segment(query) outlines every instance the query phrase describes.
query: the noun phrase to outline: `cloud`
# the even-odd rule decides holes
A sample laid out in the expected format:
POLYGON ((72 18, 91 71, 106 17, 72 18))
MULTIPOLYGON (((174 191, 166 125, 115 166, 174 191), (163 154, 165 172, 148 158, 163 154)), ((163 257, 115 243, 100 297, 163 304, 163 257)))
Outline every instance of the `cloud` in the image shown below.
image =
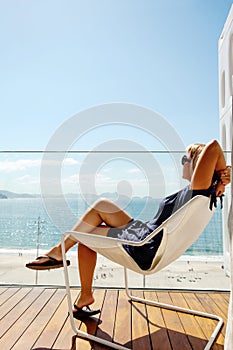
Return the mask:
POLYGON ((65 158, 63 162, 64 165, 76 165, 81 163, 73 158, 65 158))
POLYGON ((127 171, 130 175, 131 174, 142 173, 142 171, 138 168, 132 168, 127 171))
POLYGON ((108 176, 104 175, 100 173, 98 173, 95 178, 96 183, 100 184, 109 183, 107 184, 114 183, 112 184, 117 183, 115 182, 117 181, 112 178, 108 176))
MULTIPOLYGON (((40 158, 35 160, 31 159, 19 159, 15 161, 3 160, 5 161, 0 161, 0 171, 3 172, 8 172, 21 171, 32 168, 39 167, 40 167, 42 162, 40 158)), ((76 165, 81 163, 72 158, 65 158, 62 164, 64 166, 66 165, 71 166, 76 165)), ((53 165, 57 164, 57 160, 47 160, 46 159, 45 164, 43 160, 43 165, 47 164, 48 165, 53 165)))
POLYGON ((34 177, 27 174, 17 178, 16 181, 17 182, 22 185, 29 185, 34 184, 32 185, 37 184, 38 186, 39 182, 39 178, 38 177, 34 177))
POLYGON ((35 160, 27 159, 29 160, 23 159, 19 159, 21 160, 11 161, 6 160, 0 162, 0 171, 3 172, 9 172, 26 170, 26 169, 40 166, 41 162, 41 160, 35 160))
POLYGON ((78 182, 78 174, 74 174, 74 175, 69 176, 61 180, 62 184, 66 185, 69 184, 77 184, 78 182))

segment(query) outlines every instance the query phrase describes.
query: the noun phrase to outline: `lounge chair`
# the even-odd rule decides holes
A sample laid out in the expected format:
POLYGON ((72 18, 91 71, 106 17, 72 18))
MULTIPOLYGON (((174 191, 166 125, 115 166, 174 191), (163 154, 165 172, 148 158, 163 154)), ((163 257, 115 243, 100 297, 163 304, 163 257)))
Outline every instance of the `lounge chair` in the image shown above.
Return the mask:
POLYGON ((82 331, 76 328, 72 310, 73 307, 71 297, 70 286, 66 261, 66 256, 64 248, 64 240, 67 235, 71 235, 74 239, 114 262, 123 266, 125 273, 125 287, 127 295, 131 301, 139 302, 158 307, 213 319, 218 321, 216 327, 204 349, 209 350, 216 338, 223 324, 223 320, 219 316, 185 308, 161 303, 136 297, 131 294, 129 290, 127 274, 127 269, 146 275, 152 274, 157 272, 164 268, 181 256, 194 242, 202 232, 212 217, 213 213, 209 208, 209 198, 202 196, 196 196, 176 212, 146 238, 140 242, 134 242, 107 237, 73 231, 68 231, 63 234, 62 244, 65 282, 66 286, 68 306, 71 324, 72 328, 77 335, 86 339, 100 343, 109 347, 121 350, 129 349, 119 344, 110 342, 82 331), (133 259, 128 254, 123 247, 124 244, 139 246, 144 244, 154 236, 163 229, 163 236, 161 244, 152 263, 151 268, 145 271, 140 269, 133 259))

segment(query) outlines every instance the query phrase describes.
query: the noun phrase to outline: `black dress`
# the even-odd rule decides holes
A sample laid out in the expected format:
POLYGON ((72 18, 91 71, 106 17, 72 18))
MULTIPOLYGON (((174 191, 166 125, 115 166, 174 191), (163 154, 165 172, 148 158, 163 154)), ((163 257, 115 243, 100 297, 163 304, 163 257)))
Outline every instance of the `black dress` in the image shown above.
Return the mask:
MULTIPOLYGON (((211 210, 212 208, 213 202, 216 207, 216 196, 213 186, 206 190, 190 190, 189 185, 175 193, 164 198, 161 202, 157 213, 151 221, 143 222, 139 220, 131 219, 129 223, 123 228, 111 228, 108 232, 108 236, 137 242, 142 240, 158 227, 168 218, 192 198, 197 195, 201 195, 211 197, 211 210)), ((138 247, 128 245, 124 245, 124 248, 127 252, 135 261, 142 270, 148 270, 159 247, 163 236, 163 231, 161 230, 158 234, 142 246, 138 247)))

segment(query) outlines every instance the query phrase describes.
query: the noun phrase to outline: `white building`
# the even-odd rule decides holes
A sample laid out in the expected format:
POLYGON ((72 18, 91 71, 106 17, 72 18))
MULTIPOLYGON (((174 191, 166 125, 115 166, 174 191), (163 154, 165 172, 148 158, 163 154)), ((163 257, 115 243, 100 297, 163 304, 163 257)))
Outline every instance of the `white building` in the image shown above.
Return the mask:
MULTIPOLYGON (((221 142, 222 142, 223 149, 233 151, 232 127, 233 121, 233 44, 233 4, 232 6, 220 37, 219 42, 219 99, 220 121, 221 142)), ((223 231, 224 235, 223 239, 224 247, 224 256, 226 272, 231 276, 231 293, 228 314, 228 318, 224 349, 229 350, 233 350, 233 184, 231 181, 231 189, 230 187, 226 189, 228 195, 226 198, 223 211, 224 218, 223 223, 223 231)), ((232 163, 230 153, 226 156, 228 164, 232 163)), ((231 157, 233 161, 233 156, 231 153, 231 157)))

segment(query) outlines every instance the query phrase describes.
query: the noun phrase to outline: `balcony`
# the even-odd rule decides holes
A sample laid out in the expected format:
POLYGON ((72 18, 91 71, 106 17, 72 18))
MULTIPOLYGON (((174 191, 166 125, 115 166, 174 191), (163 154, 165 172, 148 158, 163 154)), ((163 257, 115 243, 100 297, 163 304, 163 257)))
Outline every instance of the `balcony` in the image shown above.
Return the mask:
MULTIPOLYGON (((99 196, 104 194, 117 201, 130 212, 133 217, 149 220, 155 212, 160 198, 179 189, 183 184, 180 180, 180 174, 176 167, 167 168, 169 158, 179 159, 183 152, 167 152, 151 151, 149 157, 155 158, 154 178, 143 152, 134 152, 115 153, 112 161, 107 161, 101 152, 90 155, 95 161, 91 168, 84 168, 84 161, 89 156, 88 152, 68 152, 62 162, 62 168, 58 180, 57 174, 44 173, 40 174, 44 152, 0 152, 1 180, 0 192, 2 196, 0 203, 1 219, 0 228, 1 258, 0 263, 1 335, 0 346, 5 349, 91 349, 89 342, 75 337, 68 322, 62 269, 54 271, 35 272, 25 269, 25 263, 48 249, 60 240, 61 233, 65 230, 70 229, 86 208, 99 196), (144 164, 144 171, 140 171, 140 164, 144 164), (97 163, 104 164, 101 168, 96 167, 97 163), (92 187, 93 173, 96 181, 92 187), (59 179, 59 187, 54 186, 59 179), (87 191, 94 188, 94 192, 87 191)), ((215 322, 166 310, 156 309, 136 303, 128 303, 123 287, 123 269, 99 256, 94 281, 96 302, 95 306, 101 308, 100 318, 77 324, 92 334, 96 333, 103 337, 137 349, 180 349, 181 343, 184 349, 203 349, 215 322)), ((217 208, 211 222, 196 242, 179 260, 155 275, 143 277, 134 273, 130 273, 130 284, 137 294, 149 296, 153 299, 184 306, 188 305, 207 312, 219 314, 226 322, 230 281, 226 273, 224 255, 227 235, 221 210, 217 208)), ((69 269, 73 296, 75 300, 79 291, 80 284, 76 266, 76 248, 67 253, 72 265, 69 269)), ((223 349, 225 330, 224 326, 213 349, 223 349)), ((59 153, 51 153, 49 161, 54 164, 61 159, 59 153)), ((228 191, 224 202, 230 202, 228 191)))

